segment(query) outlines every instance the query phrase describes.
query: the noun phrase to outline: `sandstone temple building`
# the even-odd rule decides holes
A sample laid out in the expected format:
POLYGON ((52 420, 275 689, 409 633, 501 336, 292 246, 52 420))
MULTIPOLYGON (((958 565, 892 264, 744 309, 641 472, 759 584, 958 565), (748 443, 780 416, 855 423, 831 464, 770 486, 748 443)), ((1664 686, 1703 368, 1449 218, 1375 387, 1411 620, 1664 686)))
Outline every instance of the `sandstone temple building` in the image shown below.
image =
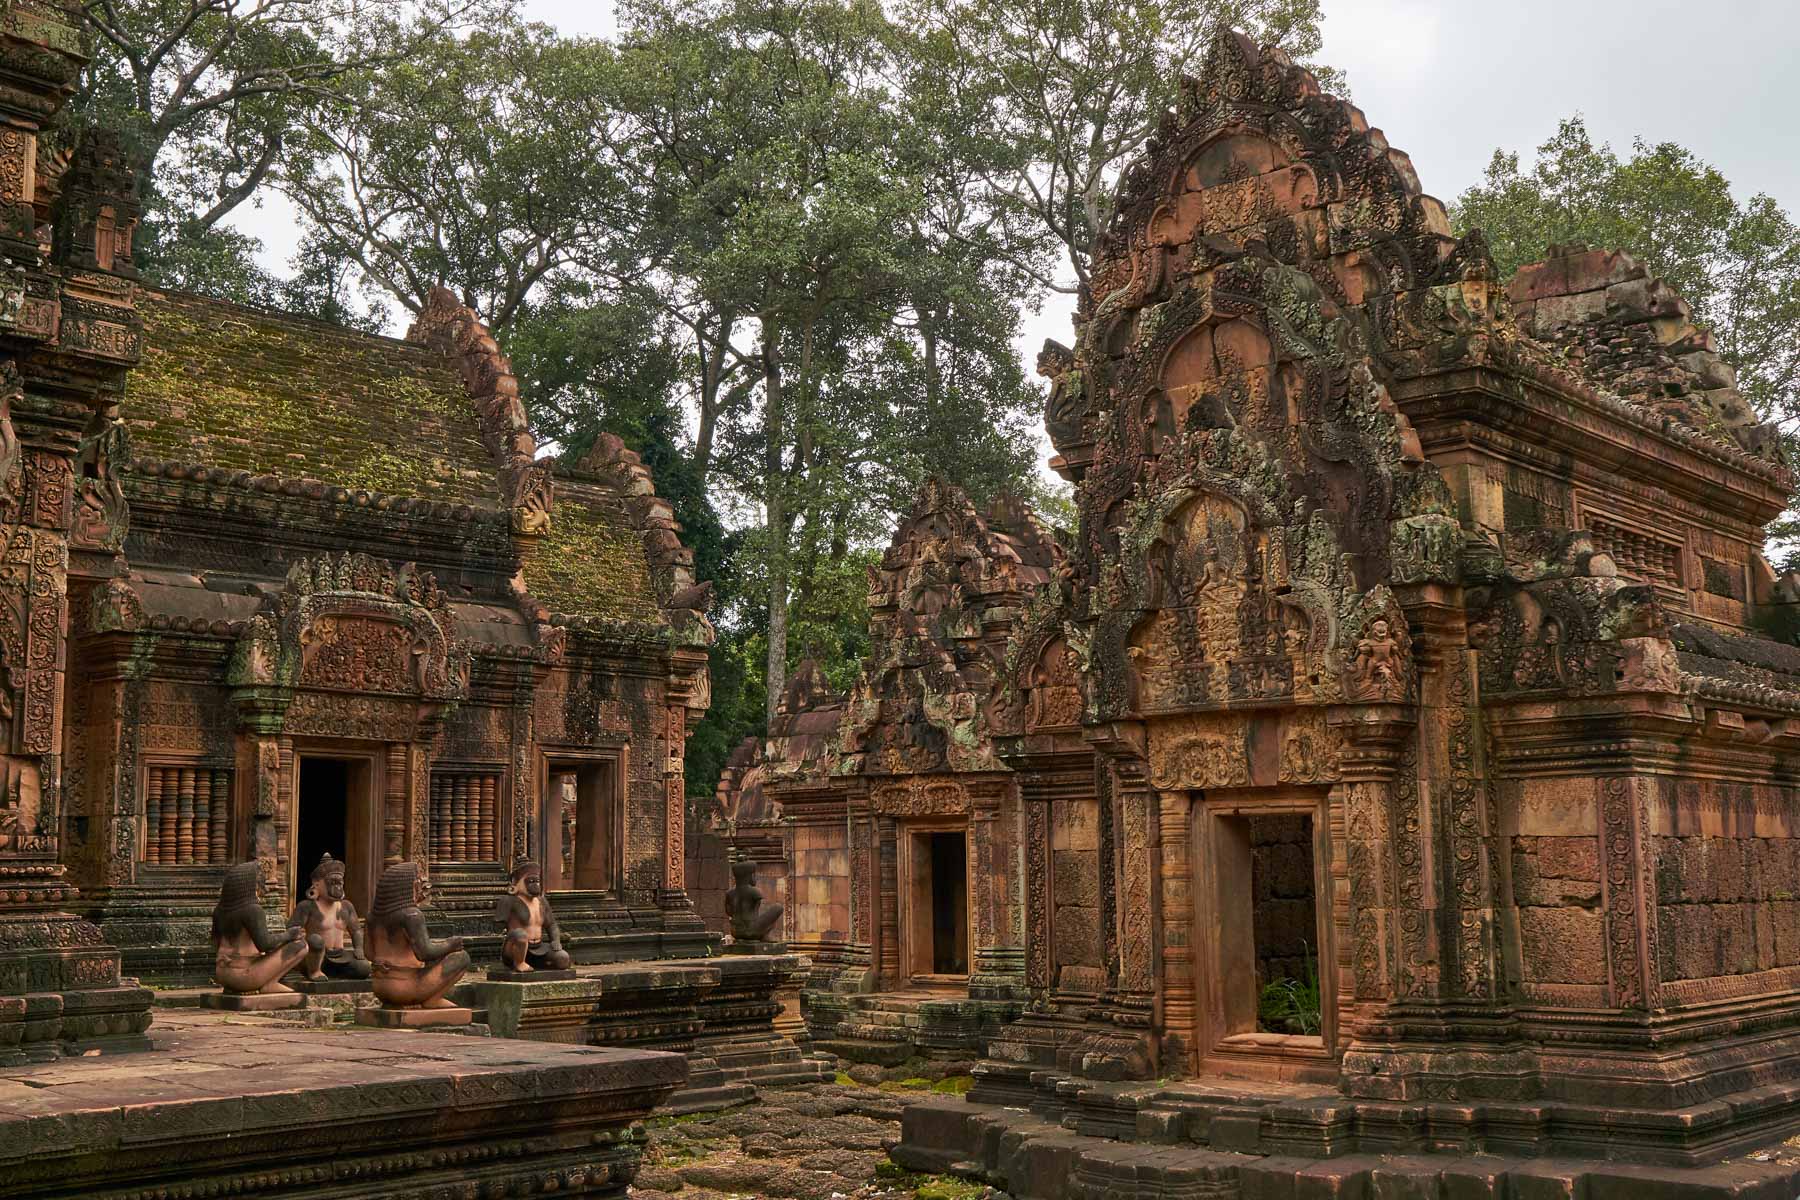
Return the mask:
MULTIPOLYGON (((207 921, 228 864, 255 859, 284 914, 323 853, 348 863, 349 897, 364 911, 383 867, 412 860, 430 876, 435 916, 450 930, 495 938, 490 914, 515 859, 538 857, 577 955, 589 961, 705 954, 708 936, 684 891, 684 741, 708 703, 707 648, 713 636, 676 522, 636 456, 608 437, 577 459, 539 455, 508 363, 477 316, 440 289, 403 342, 142 286, 133 263, 134 180, 111 138, 93 136, 69 153, 52 153, 27 132, 0 133, 0 248, 18 269, 0 284, 0 768, 0 1047, 41 1039, 79 1045, 141 1035, 148 993, 120 981, 119 968, 155 982, 202 982, 211 971, 207 921)), ((55 111, 80 59, 69 25, 33 10, 18 17, 49 45, 5 99, 21 122, 55 111)))
MULTIPOLYGON (((786 905, 787 942, 813 962, 801 1001, 814 1045, 852 1059, 895 1063, 918 1053, 978 1055, 1000 1025, 1018 1015, 1028 995, 1023 863, 1020 848, 1027 804, 1039 804, 1001 748, 1026 730, 1075 729, 1074 674, 1061 673, 1065 702, 1026 712, 1000 684, 1010 672, 1033 678, 1040 665, 1012 661, 1014 634, 1063 563, 1063 550, 1018 501, 1002 500, 980 513, 960 489, 932 479, 923 486, 869 580, 871 650, 849 695, 833 694, 813 664, 804 662, 791 679, 766 736, 740 746, 720 784, 719 817, 727 852, 764 864, 786 905)), ((1058 671, 1064 663, 1060 642, 1048 659, 1058 671)))
MULTIPOLYGON (((909 1109, 904 1160, 918 1166, 977 1160, 1013 1184, 1031 1161, 1071 1169, 1065 1129, 1279 1156, 1444 1148, 1697 1164, 1800 1128, 1800 758, 1800 665, 1789 585, 1762 558, 1763 527, 1787 504, 1794 477, 1681 298, 1622 253, 1561 245, 1502 285, 1479 232, 1458 238, 1402 152, 1283 55, 1225 36, 1123 180, 1068 352, 1049 346, 1049 430, 1081 512, 1066 570, 1013 621, 997 692, 983 705, 999 761, 1019 766, 1022 808, 992 844, 1016 837, 1021 911, 1028 1009, 992 1040, 973 1096, 909 1109), (1316 978, 1313 1020, 1272 1024, 1263 988, 1316 978), (1020 733, 1014 713, 1068 713, 1020 733), (1215 1085, 1183 1092, 1154 1082, 1185 1077, 1215 1085)), ((1098 1155, 1068 1195, 1113 1195, 1130 1157, 1098 1155)), ((852 888, 849 930, 879 944, 880 914, 852 888)))

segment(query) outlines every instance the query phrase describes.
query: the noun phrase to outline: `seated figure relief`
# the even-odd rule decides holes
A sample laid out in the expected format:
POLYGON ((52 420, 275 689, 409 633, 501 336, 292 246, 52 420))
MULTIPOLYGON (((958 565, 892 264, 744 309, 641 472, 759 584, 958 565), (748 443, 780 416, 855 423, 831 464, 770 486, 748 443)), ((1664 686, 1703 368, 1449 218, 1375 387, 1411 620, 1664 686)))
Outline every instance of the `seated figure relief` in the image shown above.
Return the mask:
POLYGON ((212 918, 211 939, 216 951, 214 979, 229 995, 292 993, 279 979, 305 958, 308 950, 305 931, 288 927, 280 936, 271 933, 258 898, 262 883, 259 863, 247 862, 228 868, 212 918))
POLYGON ((391 1008, 457 1008, 445 995, 469 969, 471 958, 463 948, 463 938, 454 936, 440 941, 431 936, 420 906, 427 889, 416 863, 404 862, 389 866, 380 879, 368 923, 368 944, 373 967, 372 979, 374 995, 391 1008))
POLYGON ((313 871, 306 898, 297 905, 288 925, 304 931, 308 949, 303 965, 304 973, 309 980, 338 979, 367 979, 373 968, 364 955, 364 936, 362 923, 354 905, 345 895, 345 864, 326 853, 313 871))
POLYGON ((535 861, 522 860, 514 865, 509 892, 500 898, 496 908, 496 919, 507 928, 501 950, 502 960, 508 970, 519 972, 538 970, 567 970, 573 960, 561 944, 560 931, 548 898, 544 894, 541 869, 535 861))

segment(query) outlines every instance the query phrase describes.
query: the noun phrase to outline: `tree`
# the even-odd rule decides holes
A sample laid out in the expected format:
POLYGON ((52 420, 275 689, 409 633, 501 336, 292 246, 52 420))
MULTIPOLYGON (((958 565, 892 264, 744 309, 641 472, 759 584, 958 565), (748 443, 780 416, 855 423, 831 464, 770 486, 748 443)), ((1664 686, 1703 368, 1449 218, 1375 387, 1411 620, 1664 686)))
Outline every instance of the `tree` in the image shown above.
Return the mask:
MULTIPOLYGON (((1091 246, 1111 218, 1113 184, 1124 165, 1143 150, 1163 113, 1175 102, 1178 83, 1218 32, 1235 28, 1262 43, 1277 43, 1300 59, 1320 48, 1320 0, 902 0, 903 23, 942 38, 961 53, 969 92, 991 99, 992 136, 1010 142, 1022 152, 1022 165, 993 170, 987 179, 997 198, 1053 236, 1074 284, 1022 257, 1042 285, 1071 293, 1086 282, 1091 246)), ((1326 71, 1328 86, 1342 82, 1326 71)))
POLYGON ((422 42, 473 21, 485 21, 511 0, 415 0, 373 5, 357 0, 83 0, 80 7, 95 55, 67 112, 70 140, 83 126, 118 129, 141 164, 139 186, 145 213, 141 260, 154 279, 224 291, 253 293, 269 284, 251 262, 254 243, 221 227, 220 222, 273 178, 290 136, 304 112, 333 95, 346 74, 406 60, 422 42))
POLYGON ((1629 252, 1676 288, 1693 309, 1696 322, 1710 328, 1718 338, 1721 356, 1737 371, 1739 389, 1761 414, 1790 426, 1800 418, 1800 230, 1772 198, 1760 194, 1740 203, 1722 173, 1676 143, 1635 141, 1629 158, 1595 142, 1579 116, 1561 122, 1556 133, 1539 146, 1528 169, 1517 154, 1496 150, 1482 182, 1460 196, 1451 214, 1459 230, 1480 227, 1486 234, 1500 270, 1507 276, 1524 263, 1541 259, 1550 243, 1576 241, 1629 252))
MULTIPOLYGON (((869 537, 877 502, 919 373, 888 357, 902 312, 928 312, 918 304, 933 291, 919 274, 932 187, 923 170, 928 159, 908 152, 921 130, 890 86, 901 70, 899 34, 876 5, 835 0, 703 1, 626 7, 614 101, 630 122, 631 178, 641 182, 648 222, 632 242, 648 267, 671 280, 671 316, 687 325, 707 384, 731 376, 736 384, 724 392, 703 385, 698 456, 762 510, 766 709, 779 699, 787 665, 790 600, 804 601, 823 573, 869 537)), ((947 294, 935 308, 949 316, 947 294)))
POLYGON ((308 110, 290 142, 278 184, 304 214, 321 247, 358 267, 367 286, 416 313, 439 283, 452 287, 498 333, 505 329, 539 287, 555 279, 571 263, 575 244, 607 239, 627 193, 617 184, 603 126, 580 129, 567 114, 596 88, 592 44, 562 40, 549 26, 498 18, 464 38, 442 33, 418 45, 410 59, 341 75, 334 97, 308 110))

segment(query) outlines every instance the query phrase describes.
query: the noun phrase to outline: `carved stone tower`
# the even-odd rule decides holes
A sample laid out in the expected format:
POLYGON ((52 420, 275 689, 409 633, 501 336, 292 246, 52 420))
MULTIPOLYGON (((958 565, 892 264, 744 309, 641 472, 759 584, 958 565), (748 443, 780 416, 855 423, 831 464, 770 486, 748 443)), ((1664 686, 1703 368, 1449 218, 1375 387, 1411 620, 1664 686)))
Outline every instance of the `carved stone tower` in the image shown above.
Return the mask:
POLYGON ((67 912, 77 898, 62 866, 63 703, 72 576, 110 571, 107 526, 124 522, 123 504, 105 505, 109 468, 104 457, 83 453, 110 424, 125 377, 140 351, 131 245, 137 214, 132 175, 113 143, 86 142, 71 155, 48 146, 42 130, 72 92, 85 57, 77 16, 61 3, 14 2, 0 27, 0 350, 0 1062, 98 1049, 147 1049, 150 992, 120 978, 118 954, 91 924, 67 912))

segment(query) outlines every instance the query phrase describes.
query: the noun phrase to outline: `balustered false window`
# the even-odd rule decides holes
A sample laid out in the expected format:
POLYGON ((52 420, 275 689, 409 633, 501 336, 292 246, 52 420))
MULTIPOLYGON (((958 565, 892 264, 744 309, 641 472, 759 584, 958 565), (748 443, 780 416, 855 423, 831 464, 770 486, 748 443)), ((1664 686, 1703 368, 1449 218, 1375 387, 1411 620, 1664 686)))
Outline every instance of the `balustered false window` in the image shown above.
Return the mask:
POLYGON ((433 773, 431 783, 431 860, 443 862, 497 862, 497 815, 501 776, 497 771, 445 771, 433 773))
POLYGON ((146 771, 142 857, 147 865, 204 865, 228 863, 230 855, 230 801, 232 773, 231 769, 191 765, 150 765, 146 771))

